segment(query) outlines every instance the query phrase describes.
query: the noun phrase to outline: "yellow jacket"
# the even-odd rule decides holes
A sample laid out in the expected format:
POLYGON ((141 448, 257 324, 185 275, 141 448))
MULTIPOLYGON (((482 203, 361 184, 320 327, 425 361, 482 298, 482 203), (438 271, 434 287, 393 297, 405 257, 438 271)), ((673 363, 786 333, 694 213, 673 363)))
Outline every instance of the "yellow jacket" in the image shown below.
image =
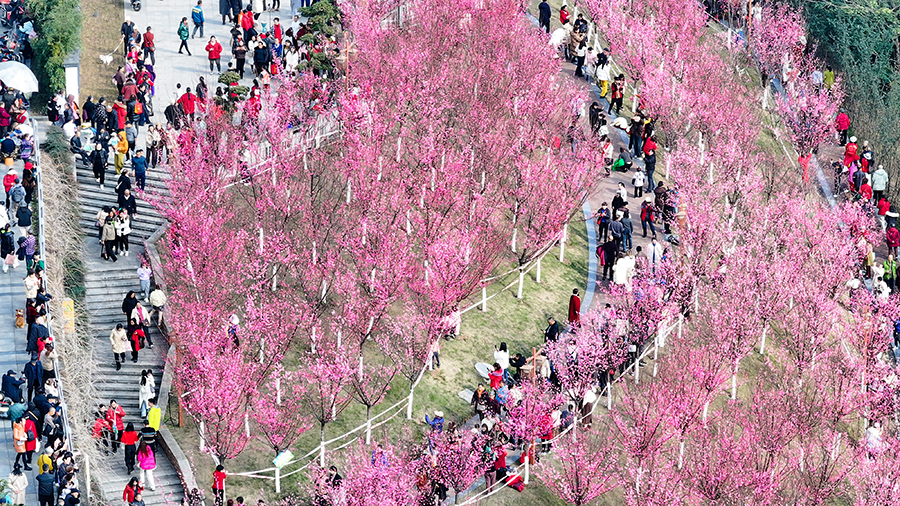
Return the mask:
POLYGON ((37 469, 39 470, 39 474, 43 474, 43 465, 48 465, 50 473, 54 472, 54 465, 53 460, 50 455, 44 453, 38 458, 37 463, 37 469))
POLYGON ((149 410, 148 415, 148 423, 154 430, 159 431, 161 423, 161 408, 155 406, 149 410))
POLYGON ((119 140, 116 146, 117 153, 123 154, 127 153, 129 148, 128 143, 126 139, 126 135, 124 131, 120 131, 118 134, 119 140))

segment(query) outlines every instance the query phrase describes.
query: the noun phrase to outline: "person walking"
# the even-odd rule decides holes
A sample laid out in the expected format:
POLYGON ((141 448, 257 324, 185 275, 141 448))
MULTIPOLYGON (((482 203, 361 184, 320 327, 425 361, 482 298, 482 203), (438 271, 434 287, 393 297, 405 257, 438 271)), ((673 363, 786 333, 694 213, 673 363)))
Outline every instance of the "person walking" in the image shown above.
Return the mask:
POLYGON ((221 44, 217 40, 215 36, 211 36, 205 49, 208 53, 210 72, 212 75, 214 64, 217 72, 221 73, 221 67, 220 62, 223 49, 221 44))
POLYGON ((31 358, 30 362, 25 365, 24 372, 24 377, 28 380, 27 395, 27 401, 31 402, 35 393, 40 393, 43 383, 43 368, 38 358, 38 352, 32 352, 31 358))
POLYGON ((623 227, 622 240, 623 238, 623 250, 625 251, 629 250, 633 248, 632 238, 633 234, 633 223, 630 217, 630 212, 626 209, 620 221, 623 227))
POLYGON ((28 479, 22 471, 21 465, 16 464, 7 479, 7 485, 11 492, 10 491, 11 504, 19 506, 25 506, 26 502, 26 493, 28 486, 28 479))
POLYGON ((124 430, 124 425, 123 420, 126 414, 120 405, 119 406, 115 400, 111 400, 108 408, 106 412, 106 418, 110 425, 111 431, 113 432, 111 440, 113 453, 117 453, 119 445, 121 441, 124 430))
POLYGON ((100 190, 104 189, 106 167, 107 163, 108 154, 98 142, 94 147, 94 149, 89 156, 94 176, 96 180, 100 185, 100 190))
POLYGON ((647 237, 647 229, 649 228, 653 237, 657 236, 654 224, 654 216, 655 210, 652 197, 648 195, 645 199, 641 206, 641 215, 640 215, 643 234, 644 239, 647 237))
POLYGON ((233 55, 235 59, 235 70, 239 75, 240 79, 244 79, 244 68, 248 49, 242 37, 238 36, 237 42, 233 50, 233 55))
POLYGON ((139 479, 136 477, 132 477, 126 485, 125 489, 123 491, 123 500, 125 503, 130 505, 132 503, 142 494, 143 488, 140 483, 139 479))
POLYGON ((638 167, 635 172, 632 178, 632 183, 634 190, 634 197, 637 198, 641 197, 643 194, 643 189, 645 182, 645 175, 642 169, 638 167))
POLYGON ((546 33, 550 33, 550 22, 552 14, 551 8, 546 0, 542 0, 539 6, 539 27, 545 30, 546 33))
POLYGON ((198 0, 196 4, 192 9, 191 14, 192 21, 194 25, 193 31, 191 35, 191 40, 195 37, 199 29, 199 31, 201 40, 204 36, 204 25, 205 21, 204 14, 202 7, 202 0, 198 0))
POLYGON ((143 191, 145 189, 146 179, 146 174, 148 162, 143 149, 136 149, 135 155, 132 159, 132 168, 134 171, 136 185, 143 191))
POLYGON ((187 45, 187 41, 190 36, 190 30, 188 26, 188 21, 187 17, 183 17, 181 21, 177 30, 177 33, 181 41, 178 52, 180 54, 184 54, 183 50, 187 52, 188 55, 192 55, 187 45))
POLYGON ((150 369, 142 371, 141 377, 139 381, 139 404, 141 411, 141 417, 146 419, 150 407, 149 404, 150 400, 155 397, 155 380, 150 369))
POLYGON ((101 237, 101 242, 103 246, 103 251, 101 254, 101 258, 115 262, 117 261, 118 257, 116 252, 117 241, 115 223, 115 218, 110 216, 106 218, 102 224, 101 237))
POLYGON ((654 191, 655 187, 654 174, 657 160, 654 148, 647 151, 644 157, 645 167, 645 178, 647 182, 647 192, 650 193, 654 191))
POLYGON ((53 506, 53 502, 55 494, 54 486, 55 484, 55 474, 51 472, 51 468, 48 464, 44 464, 41 468, 41 472, 35 479, 38 484, 38 498, 40 506, 53 506))
POLYGON ((112 350, 114 355, 117 371, 121 369, 121 362, 125 362, 125 353, 130 349, 128 337, 123 325, 120 322, 111 332, 109 337, 112 350))
POLYGON ((878 165, 877 169, 871 175, 873 195, 873 199, 876 204, 882 199, 889 180, 888 172, 883 167, 883 165, 878 165))
POLYGON ((0 233, 0 256, 3 260, 3 272, 6 273, 11 265, 15 269, 18 265, 18 259, 15 254, 16 250, 15 243, 15 236, 11 229, 11 224, 7 223, 2 229, 0 233))
POLYGON ((847 142, 847 137, 850 124, 850 120, 848 115, 841 109, 838 114, 836 118, 836 129, 839 135, 839 145, 844 147, 847 142))
POLYGON ((137 270, 141 291, 143 293, 145 302, 150 302, 150 293, 152 270, 149 263, 145 260, 140 264, 142 265, 137 270))
POLYGON ((150 59, 152 65, 155 66, 155 34, 152 33, 150 26, 147 26, 146 31, 144 34, 142 43, 143 55, 144 60, 150 59))
POLYGON ((126 209, 120 210, 115 219, 116 237, 116 245, 118 253, 121 254, 124 250, 124 256, 129 256, 129 237, 132 230, 130 217, 126 209))
POLYGON ((156 461, 154 452, 146 442, 142 441, 138 447, 137 456, 138 463, 141 470, 140 475, 140 481, 148 485, 151 490, 155 490, 156 488, 155 480, 153 472, 156 468, 156 461))
POLYGON ((130 474, 134 471, 137 448, 137 444, 139 439, 139 435, 135 428, 133 423, 129 421, 122 434, 121 439, 124 449, 124 462, 128 474, 130 474))
POLYGON ((214 502, 215 506, 224 506, 224 484, 227 474, 225 471, 224 466, 218 464, 213 475, 213 480, 212 489, 214 493, 214 502))
POLYGON ((125 157, 129 150, 129 147, 125 131, 123 130, 118 132, 118 140, 114 157, 114 162, 116 174, 121 174, 124 166, 125 157))
POLYGON ((501 342, 499 346, 495 350, 493 355, 496 363, 499 364, 503 373, 503 379, 505 382, 509 382, 509 375, 510 357, 506 342, 501 342))
POLYGON ((624 78, 624 74, 621 74, 615 78, 611 88, 611 98, 608 110, 610 114, 615 107, 617 117, 619 115, 623 104, 625 83, 624 78))
POLYGON ((34 421, 31 418, 23 417, 14 423, 13 428, 13 434, 15 447, 17 454, 14 464, 18 465, 21 457, 24 469, 28 471, 32 470, 31 465, 32 457, 37 445, 38 435, 34 421))
POLYGON ((574 327, 580 326, 580 321, 581 299, 579 295, 579 289, 575 287, 570 297, 568 309, 568 322, 574 327))
POLYGON ((143 344, 145 337, 145 333, 135 319, 131 319, 126 332, 129 336, 132 352, 132 363, 138 363, 138 352, 143 348, 143 344))

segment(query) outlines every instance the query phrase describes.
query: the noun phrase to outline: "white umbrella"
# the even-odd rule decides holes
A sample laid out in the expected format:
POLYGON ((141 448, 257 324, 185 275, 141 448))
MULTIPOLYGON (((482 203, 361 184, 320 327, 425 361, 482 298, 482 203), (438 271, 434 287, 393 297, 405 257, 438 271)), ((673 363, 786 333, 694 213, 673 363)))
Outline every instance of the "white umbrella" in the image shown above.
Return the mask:
POLYGON ((25 65, 19 62, 11 61, 0 63, 0 80, 7 86, 20 91, 25 94, 37 92, 39 89, 38 80, 30 69, 25 65))

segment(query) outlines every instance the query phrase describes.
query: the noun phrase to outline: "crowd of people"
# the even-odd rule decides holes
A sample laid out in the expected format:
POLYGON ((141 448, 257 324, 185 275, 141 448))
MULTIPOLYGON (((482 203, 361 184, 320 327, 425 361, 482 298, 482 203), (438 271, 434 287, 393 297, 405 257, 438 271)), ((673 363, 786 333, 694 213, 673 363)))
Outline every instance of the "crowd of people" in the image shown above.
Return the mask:
MULTIPOLYGON (((124 451, 124 467, 129 476, 138 470, 140 476, 133 476, 123 491, 123 501, 130 506, 143 506, 143 493, 145 488, 156 491, 157 483, 155 476, 158 432, 162 422, 161 410, 157 405, 157 388, 152 369, 144 369, 137 380, 139 415, 142 427, 136 428, 133 422, 125 423, 126 411, 114 400, 98 406, 91 434, 106 455, 118 453, 120 445, 124 451)), ((132 362, 137 363, 139 351, 146 347, 153 348, 149 327, 151 318, 154 313, 158 314, 158 324, 162 322, 166 297, 158 285, 150 292, 151 269, 145 261, 137 271, 138 279, 142 287, 143 300, 139 299, 134 291, 129 291, 122 303, 122 309, 127 326, 120 323, 111 331, 109 339, 117 372, 126 358, 126 353, 130 350, 132 362), (153 305, 152 311, 142 304, 142 300, 153 305)))

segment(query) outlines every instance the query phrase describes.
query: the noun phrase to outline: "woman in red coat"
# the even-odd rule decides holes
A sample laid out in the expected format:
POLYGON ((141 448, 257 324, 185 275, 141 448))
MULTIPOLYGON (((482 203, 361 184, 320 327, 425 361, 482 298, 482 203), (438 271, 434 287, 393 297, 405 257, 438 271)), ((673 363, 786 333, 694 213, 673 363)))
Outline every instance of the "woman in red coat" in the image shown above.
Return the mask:
POLYGON ((123 492, 123 500, 126 504, 130 504, 135 501, 135 496, 138 494, 142 494, 143 490, 137 477, 132 477, 126 486, 123 492))
POLYGON ((34 422, 29 418, 25 418, 24 421, 26 435, 25 450, 25 455, 24 457, 25 461, 24 470, 31 470, 30 464, 31 464, 33 454, 36 449, 40 437, 36 429, 34 422))
POLYGON ((217 71, 221 73, 221 67, 220 62, 221 54, 223 49, 221 45, 217 40, 215 36, 211 36, 205 49, 208 53, 210 72, 213 72, 214 64, 217 69, 217 71))

